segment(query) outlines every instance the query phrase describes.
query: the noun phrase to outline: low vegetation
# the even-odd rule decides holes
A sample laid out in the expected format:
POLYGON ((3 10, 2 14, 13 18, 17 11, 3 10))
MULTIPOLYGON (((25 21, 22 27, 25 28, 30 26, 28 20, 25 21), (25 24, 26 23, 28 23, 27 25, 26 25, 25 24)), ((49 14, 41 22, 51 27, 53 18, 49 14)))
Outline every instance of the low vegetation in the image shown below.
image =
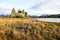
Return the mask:
POLYGON ((25 18, 26 19, 20 18, 0 18, 0 40, 60 40, 60 23, 56 23, 48 22, 39 21, 34 19, 28 18, 27 19, 25 18))

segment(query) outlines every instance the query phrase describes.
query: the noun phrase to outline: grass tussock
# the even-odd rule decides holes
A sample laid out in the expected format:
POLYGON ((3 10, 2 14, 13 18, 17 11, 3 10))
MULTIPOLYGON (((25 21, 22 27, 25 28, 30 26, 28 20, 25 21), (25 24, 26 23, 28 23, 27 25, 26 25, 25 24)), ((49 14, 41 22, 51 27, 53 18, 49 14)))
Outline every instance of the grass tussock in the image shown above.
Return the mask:
POLYGON ((29 19, 16 18, 0 18, 0 40, 60 40, 60 23, 56 23, 48 22, 39 21, 34 19, 28 18, 29 19))

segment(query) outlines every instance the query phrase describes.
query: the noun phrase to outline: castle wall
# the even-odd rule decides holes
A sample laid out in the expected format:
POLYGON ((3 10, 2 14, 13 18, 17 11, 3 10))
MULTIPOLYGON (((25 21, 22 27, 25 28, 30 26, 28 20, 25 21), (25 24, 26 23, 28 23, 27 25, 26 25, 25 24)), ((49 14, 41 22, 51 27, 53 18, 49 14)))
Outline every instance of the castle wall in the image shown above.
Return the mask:
POLYGON ((26 15, 26 14, 23 10, 21 13, 17 12, 13 12, 11 13, 11 17, 17 17, 15 16, 21 17, 25 17, 26 15))

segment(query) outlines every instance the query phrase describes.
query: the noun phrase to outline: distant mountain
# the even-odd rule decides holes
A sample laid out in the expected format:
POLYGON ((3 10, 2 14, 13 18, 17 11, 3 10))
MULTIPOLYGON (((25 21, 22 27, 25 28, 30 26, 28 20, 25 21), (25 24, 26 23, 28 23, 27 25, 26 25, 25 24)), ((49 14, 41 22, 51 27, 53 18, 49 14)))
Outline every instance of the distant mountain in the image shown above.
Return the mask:
POLYGON ((30 16, 32 15, 29 15, 30 18, 38 18, 39 16, 34 15, 30 16))
POLYGON ((5 15, 0 15, 0 18, 3 17, 7 16, 5 15))
POLYGON ((48 16, 53 14, 43 14, 40 16, 48 16))
POLYGON ((45 15, 37 16, 30 16, 28 17, 35 18, 60 18, 60 14, 55 15, 51 15, 43 14, 45 15))
POLYGON ((56 15, 53 15, 41 16, 38 18, 60 18, 60 14, 56 15))

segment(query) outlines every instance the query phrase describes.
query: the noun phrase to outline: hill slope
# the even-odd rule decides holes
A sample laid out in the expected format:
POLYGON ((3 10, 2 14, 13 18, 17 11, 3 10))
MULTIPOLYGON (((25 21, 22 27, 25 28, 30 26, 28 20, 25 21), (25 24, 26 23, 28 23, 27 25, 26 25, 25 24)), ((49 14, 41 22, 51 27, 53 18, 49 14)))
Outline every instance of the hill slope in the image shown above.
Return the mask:
POLYGON ((39 21, 34 19, 28 18, 28 19, 14 18, 0 18, 0 40, 60 40, 60 23, 56 23, 48 22, 39 21))

